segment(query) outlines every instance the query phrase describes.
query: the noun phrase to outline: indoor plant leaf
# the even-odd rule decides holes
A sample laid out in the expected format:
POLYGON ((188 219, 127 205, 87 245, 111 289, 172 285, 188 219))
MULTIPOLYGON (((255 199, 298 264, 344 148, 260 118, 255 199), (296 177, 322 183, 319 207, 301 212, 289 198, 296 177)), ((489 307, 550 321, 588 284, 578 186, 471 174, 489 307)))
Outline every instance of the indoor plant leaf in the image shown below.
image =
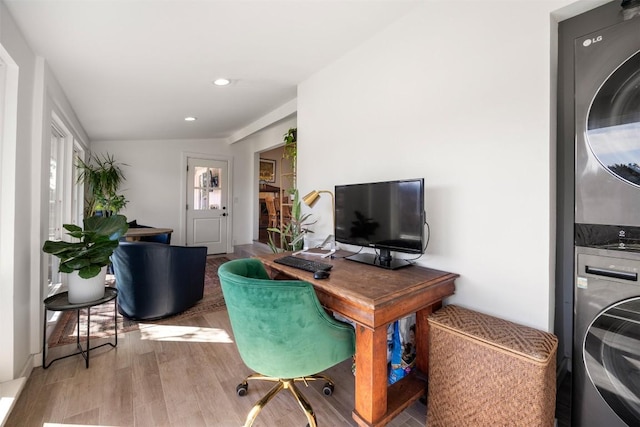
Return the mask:
POLYGON ((115 249, 119 244, 119 238, 123 236, 128 229, 127 219, 122 215, 114 215, 106 217, 89 217, 84 220, 84 229, 72 224, 65 224, 64 227, 70 236, 81 240, 78 242, 56 241, 47 240, 43 246, 43 251, 56 256, 61 260, 59 271, 65 273, 70 273, 78 270, 80 277, 85 278, 95 277, 99 273, 101 268, 109 264, 109 259, 115 249))
POLYGON ((100 272, 101 268, 100 266, 93 265, 89 265, 82 268, 78 271, 79 276, 84 279, 88 279, 96 276, 100 272))

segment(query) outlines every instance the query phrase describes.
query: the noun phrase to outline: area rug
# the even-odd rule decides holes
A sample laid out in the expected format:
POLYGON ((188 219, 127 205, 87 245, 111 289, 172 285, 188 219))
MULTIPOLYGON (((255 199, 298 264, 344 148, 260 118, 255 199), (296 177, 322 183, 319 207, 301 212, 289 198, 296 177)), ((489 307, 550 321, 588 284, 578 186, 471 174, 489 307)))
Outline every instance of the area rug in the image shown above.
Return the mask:
MULTIPOLYGON (((219 310, 225 307, 224 301, 217 273, 218 267, 229 259, 218 256, 209 256, 206 263, 205 274, 204 296, 196 305, 179 314, 155 321, 142 321, 146 324, 152 323, 161 324, 171 323, 178 324, 183 320, 202 314, 219 310)), ((106 337, 114 335, 113 319, 115 301, 91 308, 90 339, 106 337)), ((62 312, 59 320, 48 341, 50 347, 75 343, 77 330, 77 317, 75 311, 62 312)), ((118 334, 138 329, 138 322, 124 317, 118 313, 118 334)), ((87 324, 86 314, 82 312, 80 318, 80 331, 81 339, 86 336, 87 324)))

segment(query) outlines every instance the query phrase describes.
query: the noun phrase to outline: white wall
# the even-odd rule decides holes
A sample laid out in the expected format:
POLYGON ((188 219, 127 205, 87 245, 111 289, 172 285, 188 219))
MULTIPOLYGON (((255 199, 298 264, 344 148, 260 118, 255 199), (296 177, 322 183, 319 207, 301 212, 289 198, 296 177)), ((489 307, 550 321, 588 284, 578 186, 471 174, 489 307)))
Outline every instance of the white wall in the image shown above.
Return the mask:
MULTIPOLYGON (((551 47, 555 30, 549 13, 568 2, 480 2, 429 2, 298 86, 299 189, 303 193, 311 189, 330 189, 337 184, 420 177, 425 177, 426 212, 432 235, 426 254, 418 262, 423 265, 457 273, 456 294, 447 301, 546 330, 553 330, 553 232, 553 174, 551 130, 551 47)), ((311 211, 319 217, 318 234, 330 233, 330 200, 311 211)))
POLYGON ((232 245, 248 244, 258 237, 258 166, 259 152, 281 145, 284 133, 291 127, 295 127, 295 116, 280 121, 257 132, 236 143, 229 145, 223 140, 171 140, 149 141, 98 141, 92 143, 92 150, 94 154, 108 153, 114 156, 116 161, 127 164, 123 169, 126 179, 122 192, 129 201, 127 207, 121 212, 130 220, 136 219, 141 224, 173 228, 172 240, 172 244, 184 244, 184 217, 185 195, 180 186, 185 173, 183 161, 184 153, 201 154, 205 157, 229 158, 233 162, 231 195, 232 204, 231 217, 233 238, 232 245))
POLYGON ((92 152, 99 155, 109 153, 118 162, 126 164, 122 169, 126 179, 122 187, 122 192, 128 201, 127 207, 120 212, 130 220, 137 220, 140 224, 171 228, 175 231, 172 235, 172 244, 184 244, 186 240, 184 218, 186 199, 186 190, 180 186, 186 182, 186 164, 184 160, 186 154, 200 155, 204 158, 216 158, 232 160, 232 154, 227 143, 219 139, 207 139, 205 140, 159 140, 137 141, 104 141, 92 143, 92 152))
POLYGON ((259 173, 258 169, 259 153, 283 144, 283 136, 289 128, 297 126, 296 116, 292 115, 265 128, 232 145, 232 149, 235 155, 236 163, 234 181, 234 199, 238 199, 234 206, 235 211, 234 218, 234 244, 238 245, 251 243, 258 238, 258 221, 259 217, 258 192, 259 173))
MULTIPOLYGON (((3 181, 3 191, 7 190, 11 191, 10 200, 3 198, 3 203, 10 203, 14 206, 3 206, 3 226, 11 224, 14 230, 30 231, 29 217, 18 213, 30 211, 30 168, 28 167, 30 151, 33 85, 35 58, 2 3, 0 7, 0 43, 19 67, 16 139, 12 141, 3 141, 3 147, 11 145, 11 152, 3 151, 3 161, 11 162, 11 183, 3 181), (14 182, 16 186, 11 189, 6 188, 14 182)), ((4 319, 8 324, 3 323, 3 331, 0 335, 0 381, 13 379, 22 368, 29 354, 29 331, 30 321, 29 300, 29 285, 30 281, 29 268, 29 239, 23 234, 3 228, 2 243, 2 267, 3 279, 0 285, 2 289, 1 307, 4 319)), ((9 178, 3 170, 3 179, 9 178)))
POLYGON ((0 2, 0 44, 18 68, 17 105, 14 135, 12 139, 2 140, 2 198, 1 223, 2 242, 0 248, 0 309, 3 328, 0 337, 0 382, 28 374, 33 365, 32 356, 40 352, 42 304, 41 261, 42 257, 41 246, 46 236, 46 226, 48 219, 48 207, 43 201, 48 191, 48 164, 51 115, 54 110, 74 132, 76 138, 86 142, 86 137, 61 89, 41 58, 36 57, 18 29, 4 4, 0 2))

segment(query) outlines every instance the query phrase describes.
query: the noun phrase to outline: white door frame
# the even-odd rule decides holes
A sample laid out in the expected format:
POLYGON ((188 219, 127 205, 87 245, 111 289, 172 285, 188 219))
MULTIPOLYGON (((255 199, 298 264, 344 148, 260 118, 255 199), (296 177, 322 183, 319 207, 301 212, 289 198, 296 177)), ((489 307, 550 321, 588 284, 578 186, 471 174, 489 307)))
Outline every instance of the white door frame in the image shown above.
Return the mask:
POLYGON ((188 158, 194 158, 210 160, 226 161, 228 165, 228 183, 229 199, 228 208, 227 231, 226 253, 232 253, 233 251, 233 202, 233 157, 224 155, 218 155, 190 152, 182 152, 180 170, 180 195, 179 214, 180 234, 178 243, 182 245, 186 245, 187 227, 186 202, 187 198, 187 166, 188 158))
MULTIPOLYGON (((4 332, 0 336, 0 345, 4 350, 0 356, 0 382, 16 379, 15 364, 15 356, 21 353, 16 348, 15 333, 21 329, 28 331, 31 335, 28 340, 31 351, 35 333, 41 329, 35 326, 16 329, 15 322, 16 318, 15 313, 16 306, 14 293, 15 279, 15 249, 14 245, 16 238, 15 222, 16 212, 14 207, 16 194, 16 180, 18 96, 18 87, 19 67, 0 43, 0 63, 2 68, 0 82, 2 86, 0 101, 1 105, 0 110, 1 117, 0 122, 0 237, 0 276, 3 280, 0 284, 0 323, 5 326, 4 332)), ((40 311, 39 305, 35 311, 36 301, 40 302, 39 280, 32 276, 29 283, 21 283, 20 286, 29 286, 29 307, 33 319, 40 311)), ((22 239, 33 239, 33 232, 26 229, 22 239)), ((39 318, 36 324, 40 325, 39 318)))

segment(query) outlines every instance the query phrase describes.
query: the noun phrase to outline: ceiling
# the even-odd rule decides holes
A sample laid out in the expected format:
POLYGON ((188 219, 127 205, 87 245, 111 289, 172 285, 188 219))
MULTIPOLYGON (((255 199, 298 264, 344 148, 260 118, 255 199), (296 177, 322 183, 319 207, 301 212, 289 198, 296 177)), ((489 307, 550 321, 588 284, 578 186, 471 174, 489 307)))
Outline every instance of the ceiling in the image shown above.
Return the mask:
POLYGON ((35 54, 43 57, 62 87, 78 118, 91 140, 136 140, 202 138, 223 138, 231 142, 246 134, 251 124, 285 104, 295 105, 297 84, 337 59, 411 10, 421 0, 288 0, 284 1, 254 0, 3 0, 35 54), (220 76, 231 80, 230 86, 218 87, 211 83, 220 76), (186 116, 197 116, 196 122, 184 122, 186 116))

